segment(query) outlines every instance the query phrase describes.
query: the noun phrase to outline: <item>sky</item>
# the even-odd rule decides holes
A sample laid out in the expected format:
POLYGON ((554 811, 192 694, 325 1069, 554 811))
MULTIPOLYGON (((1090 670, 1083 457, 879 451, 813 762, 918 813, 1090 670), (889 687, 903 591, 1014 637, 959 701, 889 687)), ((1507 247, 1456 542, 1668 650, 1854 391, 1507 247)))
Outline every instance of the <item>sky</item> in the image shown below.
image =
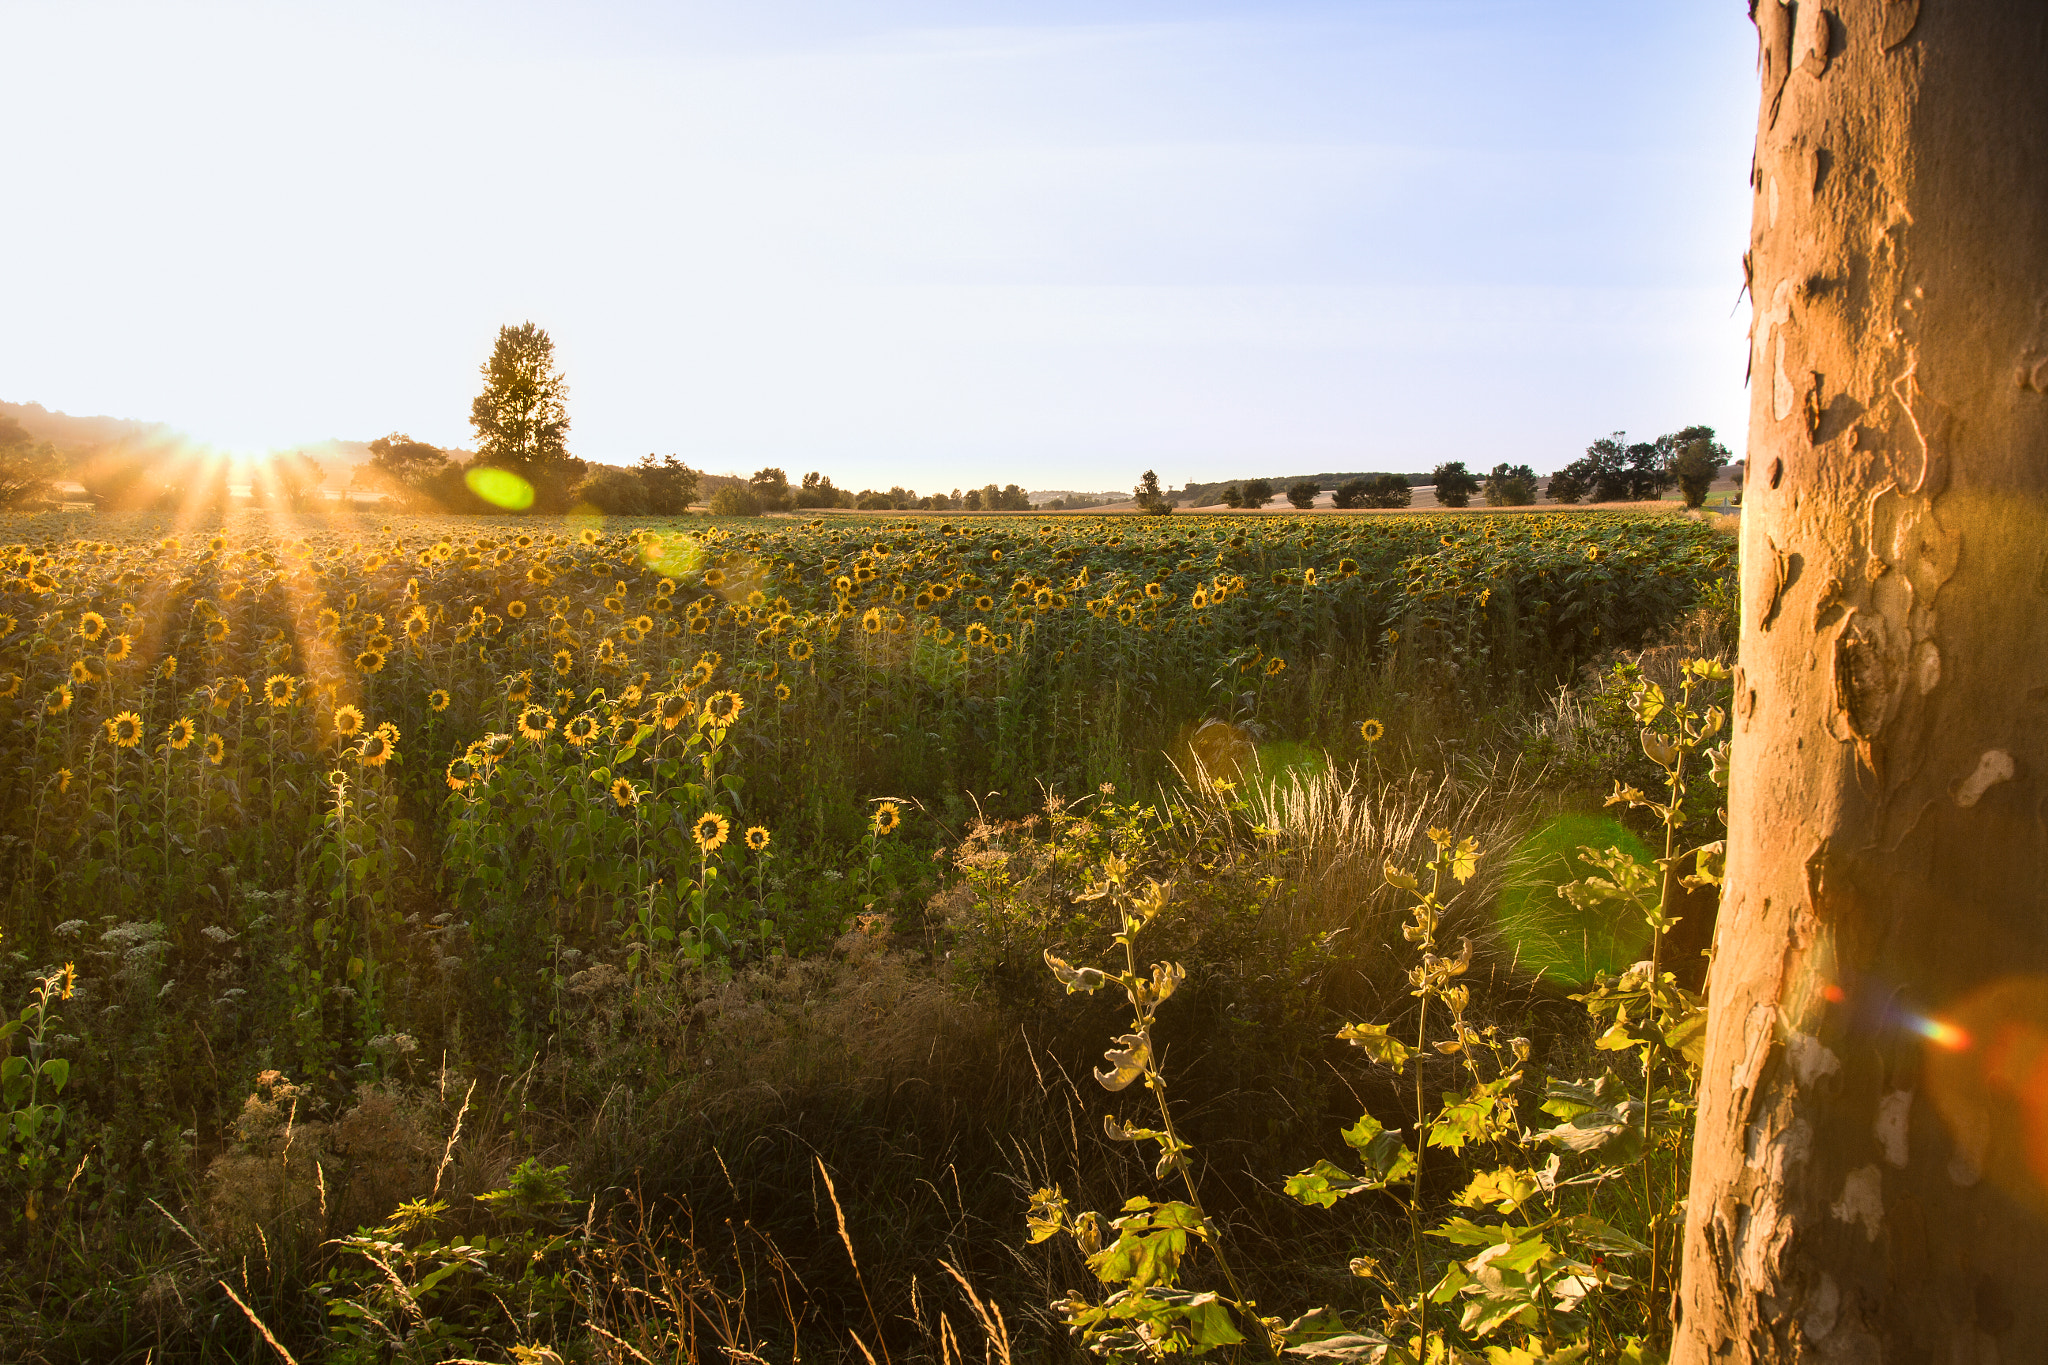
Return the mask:
POLYGON ((608 464, 668 453, 709 471, 822 470, 843 486, 1127 488, 1148 468, 1168 484, 1253 475, 1526 462, 1547 473, 1614 429, 1638 439, 1705 422, 1741 455, 1748 299, 1740 293, 1756 95, 1754 34, 1741 4, 1483 0, 1211 3, 1134 0, 744 0, 734 3, 79 4, 0 0, 0 186, 0 399, 162 422, 239 454, 400 431, 445 446, 470 446, 469 407, 499 326, 532 320, 550 332, 568 386, 572 452, 608 464))

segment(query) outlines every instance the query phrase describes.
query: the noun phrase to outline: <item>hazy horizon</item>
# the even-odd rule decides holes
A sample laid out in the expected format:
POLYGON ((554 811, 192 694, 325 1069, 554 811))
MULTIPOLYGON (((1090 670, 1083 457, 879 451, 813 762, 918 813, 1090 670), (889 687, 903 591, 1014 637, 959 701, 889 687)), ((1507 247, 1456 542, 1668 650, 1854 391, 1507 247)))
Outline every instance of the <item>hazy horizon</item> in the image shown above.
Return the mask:
POLYGON ((472 446, 467 413, 498 325, 532 320, 551 332, 569 385, 572 451, 605 464, 670 452, 703 470, 822 469, 843 486, 1124 488, 1148 467, 1173 486, 1282 469, 1419 469, 1447 459, 1557 467, 1615 428, 1639 439, 1705 421, 1742 455, 1746 307, 1738 308, 1754 98, 1753 31, 1741 11, 1521 4, 934 4, 356 8, 345 14, 236 5, 64 8, 0 2, 0 37, 37 57, 0 90, 0 133, 21 207, 0 228, 0 245, 22 270, 0 340, 0 396, 69 413, 165 422, 200 442, 243 453, 402 431, 446 447, 472 446))

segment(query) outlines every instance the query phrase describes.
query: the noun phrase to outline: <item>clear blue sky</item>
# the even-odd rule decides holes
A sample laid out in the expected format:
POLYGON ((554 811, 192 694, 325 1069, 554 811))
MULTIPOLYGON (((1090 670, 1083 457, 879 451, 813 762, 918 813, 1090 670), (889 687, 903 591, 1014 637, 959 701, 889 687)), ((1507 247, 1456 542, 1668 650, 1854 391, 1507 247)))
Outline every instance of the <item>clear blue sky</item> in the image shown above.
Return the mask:
POLYGON ((1411 3, 876 2, 104 5, 0 0, 0 164, 9 203, 1 218, 0 399, 169 422, 235 451, 402 430, 445 446, 469 444, 468 407, 498 325, 531 319, 551 331, 571 390, 572 450, 618 464, 654 450, 712 470, 823 470, 847 486, 1118 488, 1152 467, 1169 483, 1248 474, 1526 461, 1548 471, 1617 427, 1641 437, 1705 421, 1741 454, 1747 300, 1737 306, 1755 104, 1754 37, 1741 3, 1427 0, 1411 3))

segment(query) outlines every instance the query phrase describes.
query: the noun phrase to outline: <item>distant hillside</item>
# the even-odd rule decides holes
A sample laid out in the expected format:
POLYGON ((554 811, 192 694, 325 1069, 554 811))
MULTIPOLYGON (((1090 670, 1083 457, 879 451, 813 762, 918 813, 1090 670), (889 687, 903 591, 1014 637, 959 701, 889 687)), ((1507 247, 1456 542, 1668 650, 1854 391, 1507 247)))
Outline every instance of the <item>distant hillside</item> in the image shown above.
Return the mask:
MULTIPOLYGON (((14 418, 36 441, 49 441, 63 454, 74 459, 98 453, 113 447, 183 453, 196 443, 167 423, 101 416, 81 416, 50 410, 37 403, 12 403, 0 401, 0 414, 14 418)), ((349 470, 371 459, 368 441, 331 438, 289 447, 317 462, 327 473, 330 488, 347 484, 349 470)), ((460 463, 473 457, 473 452, 450 447, 444 452, 460 463)))
MULTIPOLYGON (((1223 489, 1233 485, 1241 487, 1253 478, 1263 477, 1273 486, 1276 496, 1283 495, 1288 487, 1305 480, 1314 482, 1327 493, 1339 484, 1354 479, 1372 480, 1388 470, 1363 472, 1299 474, 1285 476, 1259 475, 1200 483, 1191 483, 1179 490, 1172 490, 1171 495, 1181 504, 1187 506, 1209 506, 1220 502, 1223 489)), ((1434 475, 1425 471, 1400 474, 1412 487, 1428 486, 1434 475)))
POLYGON ((13 418, 37 441, 48 441, 64 452, 95 449, 119 443, 152 444, 175 439, 176 433, 166 424, 101 416, 75 416, 58 411, 51 411, 35 403, 20 404, 0 402, 0 413, 13 418))

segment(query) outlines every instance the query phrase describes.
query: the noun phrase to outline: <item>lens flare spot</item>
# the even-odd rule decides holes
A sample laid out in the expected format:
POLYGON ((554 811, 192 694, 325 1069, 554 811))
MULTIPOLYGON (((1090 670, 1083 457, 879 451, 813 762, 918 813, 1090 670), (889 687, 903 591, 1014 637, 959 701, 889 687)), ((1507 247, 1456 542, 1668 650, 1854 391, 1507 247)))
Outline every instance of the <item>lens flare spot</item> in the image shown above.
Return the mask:
POLYGON ((512 511, 522 511, 532 506, 535 496, 533 485, 508 470, 487 468, 471 468, 465 475, 465 485, 479 498, 497 507, 512 511))
POLYGON ((1921 1015, 1908 1015, 1905 1020, 1907 1027, 1937 1047, 1954 1053, 1969 1049, 1971 1039, 1967 1031, 1948 1021, 1921 1015))
POLYGON ((2041 1216, 2048 1216, 2048 976, 2012 976, 1994 982, 1943 1009, 1941 1017, 1906 1016, 1906 1026, 1924 1038, 1927 1087, 1955 1145, 1950 1175, 1965 1184, 1980 1173, 2041 1216))

